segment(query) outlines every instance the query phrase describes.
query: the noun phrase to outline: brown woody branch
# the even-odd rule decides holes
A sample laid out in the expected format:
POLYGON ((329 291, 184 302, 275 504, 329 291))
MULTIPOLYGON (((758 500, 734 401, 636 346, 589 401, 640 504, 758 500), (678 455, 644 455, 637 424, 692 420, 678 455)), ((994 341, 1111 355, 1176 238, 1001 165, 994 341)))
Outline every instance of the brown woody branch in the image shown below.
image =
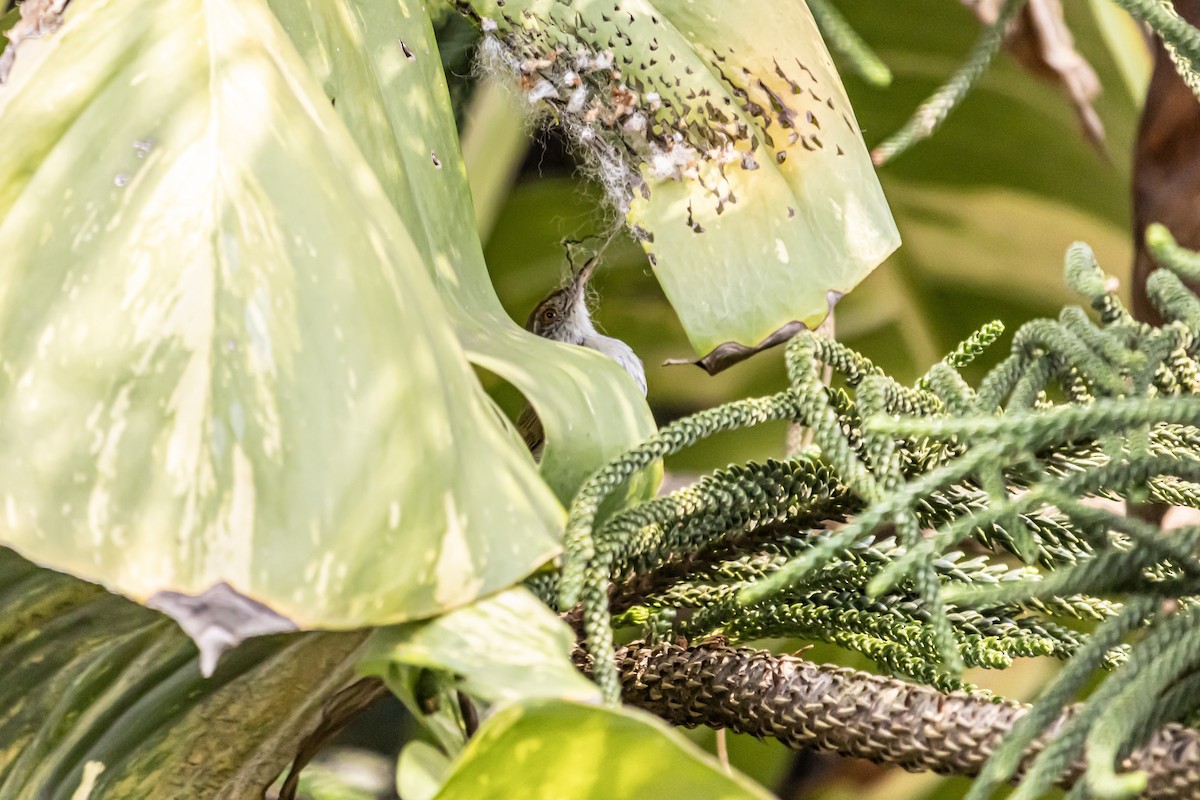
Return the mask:
MULTIPOLYGON (((617 654, 625 701, 679 726, 720 728, 777 740, 794 749, 823 750, 903 767, 908 770, 975 776, 1017 719, 1028 710, 1024 704, 962 693, 943 694, 935 689, 840 667, 820 666, 798 658, 712 644, 687 647, 664 645, 622 647, 617 654)), ((1192 800, 1200 797, 1200 732, 1172 724, 1163 727, 1124 761, 1124 769, 1146 771, 1149 778, 1146 797, 1161 800, 1192 800)), ((1066 714, 1045 732, 1027 755, 1027 762, 1066 721, 1066 714)), ((1082 773, 1080 764, 1059 779, 1067 787, 1082 773)), ((579 664, 586 670, 586 656, 579 664)))

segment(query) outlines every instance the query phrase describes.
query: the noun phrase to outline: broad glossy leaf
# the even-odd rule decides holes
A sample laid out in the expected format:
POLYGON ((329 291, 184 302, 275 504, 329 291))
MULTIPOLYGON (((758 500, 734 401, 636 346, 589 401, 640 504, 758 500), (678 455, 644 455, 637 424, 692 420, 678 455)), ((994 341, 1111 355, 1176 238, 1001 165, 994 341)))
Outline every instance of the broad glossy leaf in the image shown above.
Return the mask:
POLYGON ((436 800, 475 800, 483 792, 489 797, 519 797, 531 800, 610 800, 614 798, 688 798, 692 800, 744 800, 748 798, 770 798, 770 794, 739 774, 726 775, 714 759, 658 719, 634 709, 614 709, 556 700, 540 700, 509 706, 488 719, 460 756, 436 800))
POLYGON ((300 741, 318 723, 324 702, 354 679, 352 668, 363 634, 303 634, 256 639, 227 657, 211 679, 201 677, 196 647, 164 616, 72 577, 36 567, 0 547, 0 660, 6 677, 0 684, 0 798, 89 798, 93 800, 143 800, 147 798, 257 798, 294 757, 300 741))
POLYGON ((483 48, 497 70, 513 72, 531 101, 548 105, 594 164, 593 169, 649 253, 656 272, 695 349, 703 355, 727 340, 753 346, 794 319, 815 327, 838 297, 849 291, 899 244, 899 238, 841 83, 803 0, 696 3, 683 0, 592 0, 567 5, 547 0, 474 0, 469 4, 491 36, 483 48))
POLYGON ((394 667, 421 667, 445 671, 458 677, 460 689, 485 701, 493 702, 535 697, 549 697, 598 702, 599 690, 573 667, 570 656, 576 640, 567 625, 524 588, 517 587, 430 620, 383 628, 373 633, 363 655, 362 672, 387 678, 394 667))
POLYGON ((166 589, 193 595, 221 581, 304 626, 368 626, 428 616, 509 585, 554 553, 562 511, 521 448, 493 413, 449 326, 424 256, 263 0, 75 0, 58 35, 25 43, 10 85, 0 93, 0 437, 0 541, 43 563, 102 582, 140 600, 166 589))
MULTIPOLYGON (((271 0, 274 9, 306 57, 312 74, 322 83, 402 218, 411 222, 414 238, 469 360, 514 384, 535 405, 548 436, 540 472, 565 504, 594 470, 652 433, 655 425, 643 398, 629 377, 609 359, 582 348, 552 343, 528 333, 510 319, 498 301, 484 262, 443 72, 428 18, 416 0, 337 0, 330 2, 271 0)), ((653 494, 658 474, 652 472, 630 489, 638 498, 653 494)))

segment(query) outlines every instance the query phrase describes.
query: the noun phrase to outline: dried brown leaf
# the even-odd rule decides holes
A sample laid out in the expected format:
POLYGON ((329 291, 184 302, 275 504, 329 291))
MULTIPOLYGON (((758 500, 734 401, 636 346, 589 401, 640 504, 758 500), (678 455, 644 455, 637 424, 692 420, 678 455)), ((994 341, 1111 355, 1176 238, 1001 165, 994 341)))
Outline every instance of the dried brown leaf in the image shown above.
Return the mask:
POLYGON ((35 38, 55 32, 62 23, 62 16, 66 7, 70 0, 26 0, 20 5, 21 19, 5 35, 9 40, 10 44, 0 56, 0 84, 4 84, 15 60, 18 48, 25 39, 35 38))
MULTIPOLYGON (((1005 47, 1028 71, 1059 86, 1073 105, 1085 137, 1100 151, 1104 152, 1105 133, 1103 125, 1092 103, 1101 92, 1101 82, 1091 66, 1075 48, 1073 38, 1065 20, 1060 0, 1029 0, 1006 36, 1005 47)), ((984 24, 995 23, 1003 0, 963 0, 984 24)))

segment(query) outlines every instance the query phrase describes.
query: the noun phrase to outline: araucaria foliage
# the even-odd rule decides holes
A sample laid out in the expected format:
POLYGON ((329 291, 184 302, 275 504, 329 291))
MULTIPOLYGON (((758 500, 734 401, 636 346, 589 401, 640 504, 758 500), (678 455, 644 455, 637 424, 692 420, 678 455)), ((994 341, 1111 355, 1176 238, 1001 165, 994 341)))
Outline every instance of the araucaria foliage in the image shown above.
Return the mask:
POLYGON ((1190 719, 1200 707, 1199 524, 1162 531, 1135 513, 1168 505, 1200 508, 1200 301, 1183 283, 1200 280, 1200 255, 1180 249, 1159 226, 1147 235, 1163 267, 1150 278, 1148 290, 1167 323, 1157 328, 1133 320, 1084 244, 1075 244, 1066 255, 1066 279, 1092 308, 1066 307, 1057 319, 1026 323, 1014 335, 1010 353, 974 387, 958 371, 998 339, 1002 326, 988 325, 911 386, 899 384, 859 354, 813 333, 802 333, 786 349, 791 386, 775 395, 732 403, 676 422, 594 475, 572 504, 562 574, 533 579, 534 588, 566 610, 579 604, 597 679, 613 702, 621 690, 612 658, 615 627, 639 626, 646 640, 721 637, 735 644, 776 636, 817 639, 868 655, 884 672, 948 690, 975 690, 960 679, 963 666, 1005 668, 1015 657, 1048 656, 1068 662, 1029 714, 1020 718, 974 785, 971 798, 984 798, 1016 772, 1025 751, 1100 669, 1111 671, 1083 707, 1069 716, 1026 772, 1017 797, 1036 798, 1082 756, 1088 769, 1071 796, 1128 797, 1144 788, 1143 773, 1119 774, 1125 755, 1165 722, 1190 719), (732 466, 674 494, 601 519, 603 498, 640 469, 713 433, 774 419, 790 419, 811 428, 815 445, 788 461, 732 466), (837 375, 831 386, 819 379, 826 366, 837 375))

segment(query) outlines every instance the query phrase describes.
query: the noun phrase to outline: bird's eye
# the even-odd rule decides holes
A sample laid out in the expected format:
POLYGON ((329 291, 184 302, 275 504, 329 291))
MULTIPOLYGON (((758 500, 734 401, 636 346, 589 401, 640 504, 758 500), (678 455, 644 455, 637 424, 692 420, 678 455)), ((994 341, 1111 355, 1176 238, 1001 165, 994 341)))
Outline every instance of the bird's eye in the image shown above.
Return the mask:
POLYGON ((558 310, 552 307, 545 309, 542 313, 542 320, 545 322, 554 322, 558 317, 558 310))

